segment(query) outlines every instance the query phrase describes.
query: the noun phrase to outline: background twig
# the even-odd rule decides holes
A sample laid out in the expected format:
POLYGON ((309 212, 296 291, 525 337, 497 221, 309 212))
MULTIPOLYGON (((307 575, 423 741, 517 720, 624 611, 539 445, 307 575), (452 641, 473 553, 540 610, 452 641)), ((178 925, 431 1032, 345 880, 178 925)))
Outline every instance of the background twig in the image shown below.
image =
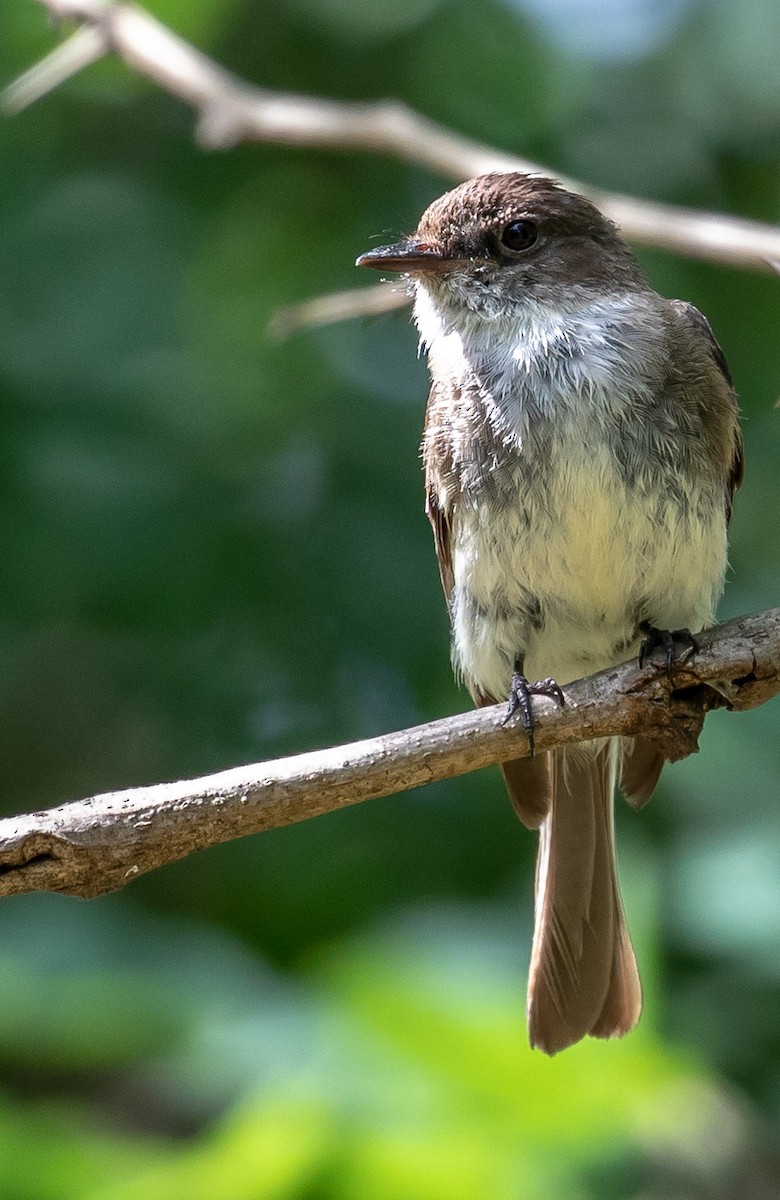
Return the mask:
POLYGON ((273 336, 281 338, 288 337, 303 329, 334 323, 358 317, 378 316, 407 306, 410 302, 410 293, 396 283, 383 283, 372 286, 350 289, 311 298, 298 304, 277 310, 268 327, 268 332, 273 336))
MULTIPOLYGON (((346 103, 253 87, 234 76, 138 7, 99 0, 40 0, 54 16, 79 22, 97 32, 86 48, 83 33, 72 54, 63 45, 17 80, 6 93, 6 107, 17 112, 103 52, 113 51, 131 67, 199 110, 198 135, 201 144, 212 149, 225 149, 244 141, 385 153, 430 168, 458 181, 489 171, 517 171, 558 175, 553 168, 463 137, 396 102, 346 103)), ((575 179, 560 178, 566 187, 586 195, 615 222, 628 240, 715 262, 771 273, 780 257, 780 229, 765 224, 702 211, 695 211, 603 191, 575 179)))

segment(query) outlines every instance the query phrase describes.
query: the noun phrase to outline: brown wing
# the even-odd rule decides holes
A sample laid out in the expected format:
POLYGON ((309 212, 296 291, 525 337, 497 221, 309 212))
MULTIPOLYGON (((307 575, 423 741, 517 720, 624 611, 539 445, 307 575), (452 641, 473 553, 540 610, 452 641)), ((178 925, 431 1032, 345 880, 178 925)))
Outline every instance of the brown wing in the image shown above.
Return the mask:
MULTIPOLYGON (((687 364, 697 382, 701 384, 701 365, 706 370, 712 384, 707 400, 707 428, 711 438, 713 458, 720 463, 725 475, 724 502, 727 522, 731 515, 733 497, 743 478, 743 440, 739 424, 739 412, 732 378, 724 355, 705 316, 692 304, 679 300, 671 300, 669 306, 679 320, 698 334, 706 350, 706 355, 699 356, 700 368, 693 363, 687 364)), ((658 780, 664 761, 663 757, 652 742, 638 738, 624 742, 620 774, 620 787, 628 803, 637 809, 647 803, 658 780)), ((685 349, 678 346, 678 352, 683 354, 685 349)))
POLYGON ((711 357, 727 386, 730 401, 731 433, 730 445, 731 457, 726 486, 726 505, 727 519, 730 520, 734 494, 742 482, 744 473, 744 444, 739 422, 739 411, 732 377, 723 350, 718 342, 706 317, 693 304, 679 300, 671 300, 670 306, 680 318, 693 328, 703 337, 711 357))
POLYGON ((449 608, 454 585, 451 545, 451 528, 452 508, 448 496, 452 491, 446 487, 447 478, 451 475, 451 458, 443 412, 445 399, 435 384, 430 393, 426 413, 422 451, 425 473, 426 501, 425 510, 432 527, 440 575, 446 601, 449 608))
POLYGON ((426 496, 426 513, 432 526, 435 547, 441 580, 446 600, 449 607, 454 584, 451 551, 451 538, 450 511, 440 503, 440 495, 434 485, 427 479, 426 496))

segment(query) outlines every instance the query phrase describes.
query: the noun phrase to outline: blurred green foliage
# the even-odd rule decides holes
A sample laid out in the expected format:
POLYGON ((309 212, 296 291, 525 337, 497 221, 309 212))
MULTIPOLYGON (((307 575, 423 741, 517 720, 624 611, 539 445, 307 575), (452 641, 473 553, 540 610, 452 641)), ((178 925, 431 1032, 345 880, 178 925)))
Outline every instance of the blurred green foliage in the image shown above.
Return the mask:
MULTIPOLYGON (((780 1189, 776 1137, 780 1115, 780 709, 776 703, 744 717, 711 716, 698 757, 667 771, 657 798, 642 815, 619 813, 622 872, 648 996, 640 1030, 618 1045, 583 1044, 551 1062, 527 1050, 520 995, 528 953, 533 841, 516 822, 491 771, 228 845, 141 880, 122 896, 85 904, 49 896, 5 901, 0 929, 0 1196, 9 1200, 407 1200, 775 1197, 780 1189)), ((0 738, 3 810, 23 811, 99 790, 189 775, 402 727, 466 706, 450 676, 445 615, 422 502, 417 452, 427 380, 405 315, 272 341, 266 327, 279 306, 354 283, 355 254, 406 229, 449 182, 386 158, 256 146, 208 156, 193 145, 191 113, 117 62, 103 62, 0 129, 0 421, 0 738)), ((396 96, 452 127, 605 187, 777 221, 780 201, 776 1, 518 0, 155 0, 153 12, 240 75, 265 86, 357 99, 396 96)), ((778 281, 642 251, 658 290, 692 300, 709 315, 731 364, 745 413, 748 476, 735 510, 725 616, 777 603, 778 281)), ((13 0, 3 8, 0 73, 8 81, 53 46, 42 9, 13 0)))

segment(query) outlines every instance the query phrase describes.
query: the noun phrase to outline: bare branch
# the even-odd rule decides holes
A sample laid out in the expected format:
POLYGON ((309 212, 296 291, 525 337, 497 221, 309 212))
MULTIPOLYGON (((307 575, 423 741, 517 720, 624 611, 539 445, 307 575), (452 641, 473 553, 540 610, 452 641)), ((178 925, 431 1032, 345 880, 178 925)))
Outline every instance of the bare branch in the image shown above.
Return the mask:
MULTIPOLYGON (((505 706, 497 705, 358 743, 230 770, 196 780, 165 784, 96 796, 46 811, 0 821, 0 896, 45 889, 89 898, 119 888, 144 873, 212 845, 301 820, 505 760, 528 756, 525 735, 503 724, 505 706)), ((761 704, 780 691, 780 612, 780 608, 730 622, 701 636, 696 662, 674 667, 671 679, 653 666, 640 671, 635 660, 568 686, 563 710, 547 700, 536 701, 536 743, 540 751, 597 737, 640 734, 655 740, 670 761, 694 752, 706 710, 723 705, 739 711, 761 704)))
POLYGON ((279 309, 269 323, 268 330, 275 337, 286 338, 302 330, 360 317, 376 316, 405 307, 410 303, 411 297, 406 289, 390 283, 346 290, 319 296, 289 307, 279 309))
POLYGON ((96 25, 85 25, 43 59, 10 84, 3 94, 3 105, 8 115, 15 115, 62 84, 68 79, 105 55, 109 49, 101 29, 96 25))
MULTIPOLYGON (((100 0, 40 0, 52 14, 98 30, 99 40, 91 44, 93 59, 99 48, 111 49, 130 66, 199 111, 198 135, 202 145, 220 150, 245 141, 385 153, 433 169, 458 181, 489 171, 521 171, 556 175, 550 168, 466 138, 419 115, 397 102, 353 104, 253 88, 222 68, 141 9, 131 5, 100 0)), ((706 260, 771 273, 780 256, 780 228, 703 211, 689 210, 602 191, 572 179, 561 179, 568 188, 586 195, 617 223, 628 240, 706 260)), ((6 106, 17 109, 41 95, 72 71, 32 70, 6 96, 6 106)), ((75 66, 78 56, 61 49, 64 60, 75 66)))

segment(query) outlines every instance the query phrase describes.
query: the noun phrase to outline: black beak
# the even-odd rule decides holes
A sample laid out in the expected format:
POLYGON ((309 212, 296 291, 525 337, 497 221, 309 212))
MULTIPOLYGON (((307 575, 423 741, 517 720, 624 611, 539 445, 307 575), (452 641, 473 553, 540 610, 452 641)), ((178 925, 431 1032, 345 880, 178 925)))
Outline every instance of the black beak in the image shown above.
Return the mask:
POLYGON ((409 239, 398 243, 373 249, 359 256, 356 261, 356 266, 411 274, 442 273, 455 268, 460 261, 447 257, 441 248, 429 243, 409 239))

